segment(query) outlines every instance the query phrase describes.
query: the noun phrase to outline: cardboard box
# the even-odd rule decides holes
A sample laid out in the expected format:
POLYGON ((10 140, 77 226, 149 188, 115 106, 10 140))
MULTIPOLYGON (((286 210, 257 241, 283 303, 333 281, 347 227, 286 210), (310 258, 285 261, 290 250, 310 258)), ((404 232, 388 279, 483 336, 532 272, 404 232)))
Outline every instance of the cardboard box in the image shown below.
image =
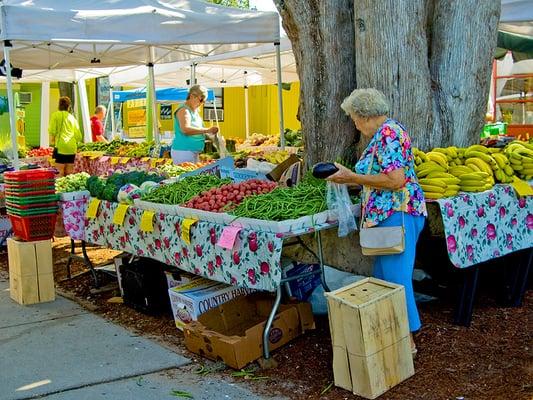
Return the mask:
POLYGON ((409 331, 404 290, 403 286, 372 278, 367 278, 327 294, 329 320, 333 351, 333 369, 335 385, 341 387, 367 399, 375 399, 391 388, 414 374, 414 368, 410 345, 409 331))
POLYGON ((51 241, 47 240, 31 242, 23 242, 11 238, 7 239, 10 282, 10 297, 19 304, 27 305, 32 304, 53 301, 55 300, 55 289, 54 285, 51 241))
POLYGON ((165 271, 165 275, 167 280, 169 290, 170 289, 183 285, 188 283, 196 278, 194 275, 184 272, 176 270, 177 271, 165 271))
MULTIPOLYGON (((191 351, 213 360, 221 359, 224 363, 233 368, 240 369, 263 356, 262 338, 265 325, 272 308, 273 300, 272 296, 257 293, 249 296, 237 298, 199 316, 198 321, 187 325, 184 330, 186 347, 191 351)), ((270 350, 279 348, 308 330, 315 328, 311 306, 307 303, 297 303, 288 305, 281 305, 273 322, 269 337, 270 350)))
POLYGON ((168 290, 173 314, 177 328, 183 330, 184 326, 189 323, 196 320, 202 314, 236 297, 246 295, 252 293, 254 289, 241 288, 213 281, 203 278, 196 278, 188 283, 168 290))

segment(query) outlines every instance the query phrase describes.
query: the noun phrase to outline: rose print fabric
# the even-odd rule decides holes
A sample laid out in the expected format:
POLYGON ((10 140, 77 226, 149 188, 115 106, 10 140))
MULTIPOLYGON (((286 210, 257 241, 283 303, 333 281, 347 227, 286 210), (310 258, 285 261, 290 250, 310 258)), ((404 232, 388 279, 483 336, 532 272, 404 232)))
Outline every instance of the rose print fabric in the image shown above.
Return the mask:
POLYGON ((110 157, 106 156, 93 159, 90 157, 77 154, 75 159, 74 168, 74 173, 86 172, 90 175, 95 175, 105 177, 109 176, 118 171, 127 171, 135 168, 145 170, 153 170, 150 159, 142 161, 145 158, 131 158, 125 163, 120 162, 113 164, 110 157))
POLYGON ((414 216, 427 215, 424 194, 418 183, 414 167, 414 158, 412 152, 410 139, 405 128, 399 123, 392 119, 387 119, 374 135, 355 167, 355 171, 359 174, 367 174, 369 166, 372 162, 371 175, 383 173, 389 173, 400 168, 404 169, 406 181, 404 190, 400 193, 387 190, 372 189, 364 213, 365 217, 364 226, 369 227, 374 226, 386 219, 396 211, 404 211, 414 216), (375 156, 373 154, 375 148, 375 156))
POLYGON ((62 201, 59 203, 63 221, 64 228, 67 235, 74 240, 85 240, 85 222, 86 218, 85 215, 88 203, 88 197, 81 197, 70 201, 62 201))
POLYGON ((278 234, 263 232, 256 232, 244 229, 239 232, 232 250, 228 250, 216 245, 225 225, 200 221, 193 225, 190 232, 190 245, 182 239, 182 228, 183 218, 157 213, 154 218, 154 231, 149 233, 139 230, 142 211, 134 207, 129 207, 122 227, 113 223, 113 216, 118 204, 102 201, 96 218, 87 220, 85 231, 87 241, 113 249, 125 251, 135 255, 152 258, 181 269, 214 280, 237 286, 275 292, 280 283, 281 277, 281 255, 283 236, 278 234))
POLYGON ((516 251, 528 248, 533 246, 533 196, 517 198, 511 186, 505 185, 496 185, 492 190, 480 193, 462 193, 455 197, 438 200, 443 220, 449 257, 454 266, 458 268, 464 268, 516 251))

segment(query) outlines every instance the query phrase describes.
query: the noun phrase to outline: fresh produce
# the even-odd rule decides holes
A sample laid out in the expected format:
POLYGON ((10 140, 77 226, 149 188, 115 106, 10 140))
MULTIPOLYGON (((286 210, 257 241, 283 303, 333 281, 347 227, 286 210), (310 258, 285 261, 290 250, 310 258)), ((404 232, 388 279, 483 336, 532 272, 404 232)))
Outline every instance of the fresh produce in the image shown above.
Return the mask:
POLYGON ((528 181, 533 179, 533 144, 523 141, 516 140, 507 145, 504 151, 504 153, 510 163, 506 166, 511 168, 519 177, 528 181))
POLYGON ((114 155, 121 157, 137 157, 135 158, 145 157, 149 156, 152 148, 155 142, 144 142, 140 143, 134 142, 127 142, 122 144, 114 151, 114 155))
POLYGON ((454 196, 458 193, 460 189, 459 185, 461 181, 460 179, 449 173, 437 172, 432 172, 424 178, 419 179, 419 183, 424 191, 425 197, 431 199, 438 199, 438 198, 454 196))
POLYGON ((339 169, 334 165, 336 164, 325 162, 321 162, 323 163, 317 163, 313 168, 312 172, 313 176, 320 179, 324 179, 332 175, 338 171, 339 169))
POLYGON ((27 152, 27 156, 30 157, 51 157, 53 153, 53 148, 43 148, 39 147, 39 148, 32 149, 27 152))
MULTIPOLYGON (((303 138, 302 131, 300 130, 293 130, 286 128, 284 134, 285 140, 285 144, 286 146, 295 147, 299 147, 303 146, 303 138)), ((278 145, 281 146, 281 141, 280 139, 278 145)))
POLYGON ((111 155, 113 155, 117 148, 124 144, 129 142, 118 140, 114 140, 110 142, 90 142, 79 145, 78 150, 81 151, 101 151, 111 155))
POLYGON ((206 174, 187 177, 180 181, 166 185, 159 186, 148 193, 142 195, 142 200, 155 203, 176 205, 183 204, 187 202, 194 197, 212 188, 216 188, 231 183, 231 179, 221 179, 216 176, 206 174))
POLYGON ((276 183, 268 181, 255 179, 242 182, 229 184, 220 187, 216 187, 204 192, 199 195, 194 197, 184 204, 187 207, 206 211, 219 212, 226 212, 236 207, 247 197, 258 194, 267 193, 276 188, 276 183))
POLYGON ((117 201, 117 197, 121 188, 127 184, 132 184, 138 187, 147 181, 159 182, 164 179, 162 176, 151 173, 136 171, 124 173, 116 172, 106 179, 102 179, 97 177, 92 177, 87 180, 87 188, 90 192, 92 197, 96 197, 102 200, 117 201))
POLYGON ((280 164, 287 159, 290 155, 289 151, 283 150, 278 150, 276 151, 264 152, 261 158, 268 162, 272 163, 273 164, 280 164))
POLYGON ((128 183, 121 187, 118 192, 117 197, 117 201, 120 203, 129 204, 133 204, 135 199, 139 199, 142 193, 141 189, 137 186, 133 184, 128 183))
POLYGON ((168 177, 175 177, 187 172, 190 172, 202 167, 210 164, 212 162, 204 162, 192 163, 188 162, 182 163, 178 165, 170 164, 165 164, 158 167, 157 168, 161 173, 168 177))
POLYGON ((312 215, 326 210, 326 187, 324 183, 317 186, 307 183, 305 180, 297 186, 290 188, 283 188, 279 187, 268 193, 247 197, 243 200, 241 204, 232 211, 230 213, 238 217, 244 217, 275 221, 280 221, 299 218, 305 216, 312 215))
POLYGON ((490 189, 494 186, 494 181, 491 175, 486 172, 479 171, 477 172, 463 174, 459 177, 460 181, 459 187, 461 191, 470 192, 481 192, 490 189))
POLYGON ((73 192, 87 190, 87 182, 90 177, 88 173, 83 172, 79 173, 73 174, 67 176, 56 179, 55 184, 56 192, 60 193, 73 192))

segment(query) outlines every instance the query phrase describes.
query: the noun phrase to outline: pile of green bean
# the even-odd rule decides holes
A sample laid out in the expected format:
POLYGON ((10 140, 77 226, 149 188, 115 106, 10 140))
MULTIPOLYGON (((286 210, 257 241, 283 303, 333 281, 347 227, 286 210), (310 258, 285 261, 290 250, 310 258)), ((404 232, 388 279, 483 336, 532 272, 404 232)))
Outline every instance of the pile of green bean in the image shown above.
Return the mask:
POLYGON ((222 179, 216 176, 206 174, 202 175, 190 176, 180 181, 159 187, 142 196, 142 200, 162 204, 176 205, 185 203, 194 197, 209 189, 231 183, 231 179, 222 179))
POLYGON ((298 218, 322 212, 327 209, 326 198, 326 189, 324 185, 316 186, 308 184, 300 184, 293 188, 278 188, 269 193, 252 196, 245 198, 240 205, 235 208, 231 213, 235 216, 253 218, 264 220, 279 221, 298 218))

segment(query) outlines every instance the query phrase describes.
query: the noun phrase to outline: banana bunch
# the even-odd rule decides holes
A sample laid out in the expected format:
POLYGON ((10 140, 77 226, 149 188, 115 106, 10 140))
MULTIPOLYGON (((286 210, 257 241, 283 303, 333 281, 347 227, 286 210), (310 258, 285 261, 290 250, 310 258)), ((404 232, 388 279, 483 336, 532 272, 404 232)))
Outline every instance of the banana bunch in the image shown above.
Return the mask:
POLYGON ((507 145, 504 152, 509 162, 509 165, 516 174, 521 178, 529 181, 529 180, 533 179, 533 144, 516 140, 507 145))
POLYGON ((448 169, 448 165, 446 157, 442 154, 437 152, 432 151, 425 153, 417 148, 413 148, 414 161, 415 165, 415 171, 418 177, 421 178, 428 176, 432 172, 438 173, 437 172, 445 173, 448 169))
POLYGON ((425 177, 418 180, 424 192, 425 197, 429 199, 436 199, 454 196, 460 191, 460 179, 451 174, 443 172, 431 172, 425 177))
POLYGON ((462 174, 459 178, 460 182, 459 185, 461 191, 468 192, 482 192, 491 189, 494 185, 494 181, 492 175, 483 171, 481 172, 473 172, 462 174))
POLYGON ((505 154, 502 153, 502 149, 496 148, 490 148, 480 145, 473 145, 465 149, 464 155, 465 159, 464 164, 474 171, 487 173, 492 179, 502 183, 509 183, 513 181, 514 171, 511 167, 508 159, 505 154))

